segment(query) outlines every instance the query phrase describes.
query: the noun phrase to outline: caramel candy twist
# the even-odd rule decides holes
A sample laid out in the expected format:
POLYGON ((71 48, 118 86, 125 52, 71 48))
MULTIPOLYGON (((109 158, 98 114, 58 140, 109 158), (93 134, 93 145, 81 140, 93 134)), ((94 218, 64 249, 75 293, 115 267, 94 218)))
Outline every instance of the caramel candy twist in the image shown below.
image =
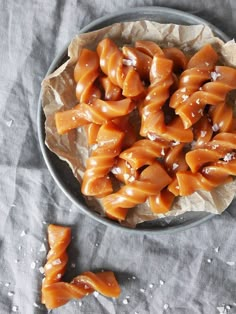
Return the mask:
POLYGON ((143 139, 136 142, 129 148, 125 150, 121 153, 119 157, 125 160, 130 164, 132 168, 137 169, 138 169, 145 165, 151 165, 158 157, 162 157, 164 156, 166 151, 170 144, 168 141, 152 141, 148 139, 143 139))
POLYGON ((211 79, 211 72, 214 68, 218 59, 218 55, 210 44, 204 46, 197 52, 192 56, 188 63, 186 70, 182 72, 180 76, 178 89, 172 96, 170 100, 170 107, 175 109, 182 104, 184 104, 189 97, 195 92, 199 90, 199 89, 203 84, 211 79))
POLYGON ((48 260, 45 266, 45 278, 42 287, 42 303, 49 309, 53 309, 63 305, 70 301, 72 299, 80 299, 96 291, 108 297, 118 297, 121 291, 113 272, 109 271, 96 273, 89 272, 85 272, 73 279, 71 283, 63 282, 60 281, 62 273, 64 274, 68 258, 66 253, 66 249, 71 240, 71 228, 53 225, 49 225, 48 230, 48 237, 50 249, 47 258, 48 260))
POLYGON ((93 99, 101 97, 101 92, 95 84, 95 80, 99 77, 99 60, 98 56, 96 52, 84 48, 82 49, 77 62, 75 66, 74 73, 74 78, 76 83, 76 95, 79 102, 84 103, 91 103, 93 99))
MULTIPOLYGON (((181 118, 184 124, 185 128, 189 128, 199 120, 203 116, 203 112, 207 104, 217 106, 225 102, 227 93, 236 88, 236 69, 225 66, 216 66, 214 71, 212 75, 212 82, 205 83, 202 87, 202 90, 198 91, 194 93, 187 99, 185 103, 178 106, 175 111, 181 118)), ((224 125, 223 115, 222 120, 218 120, 219 125, 224 125)), ((229 119, 232 119, 232 115, 229 111, 230 116, 229 119)), ((230 123, 228 121, 226 125, 230 123)))
POLYGON ((91 155, 88 159, 86 163, 86 170, 83 178, 81 190, 84 195, 91 196, 102 197, 113 192, 111 180, 108 174, 114 165, 116 156, 120 154, 121 149, 124 136, 124 132, 122 132, 113 122, 109 122, 102 125, 99 129, 96 142, 95 147, 91 155))
POLYGON ((110 38, 106 38, 99 42, 97 48, 97 52, 99 56, 101 69, 108 77, 113 84, 120 87, 122 91, 123 96, 128 97, 136 97, 142 95, 144 92, 144 87, 138 73, 133 66, 129 65, 124 65, 124 58, 123 54, 114 42, 110 38))
POLYGON ((118 192, 108 195, 102 199, 102 201, 106 214, 110 217, 114 219, 120 220, 124 220, 126 217, 129 209, 133 207, 146 201, 148 197, 152 195, 156 195, 166 186, 170 183, 172 179, 170 177, 164 169, 159 162, 156 161, 151 165, 144 169, 141 173, 139 179, 122 186, 118 192))
POLYGON ((54 225, 49 225, 48 230, 48 240, 50 249, 47 257, 47 261, 44 267, 44 271, 45 277, 43 281, 42 288, 42 303, 45 303, 45 288, 50 285, 55 283, 61 281, 61 278, 64 274, 66 269, 66 265, 68 261, 68 256, 66 251, 69 244, 71 240, 71 228, 62 227, 54 225))
POLYGON ((92 104, 81 103, 77 105, 73 108, 69 110, 57 112, 55 115, 55 121, 58 134, 65 134, 71 130, 91 123, 100 124, 106 123, 106 122, 118 117, 124 116, 131 112, 134 108, 135 104, 128 98, 123 99, 115 101, 107 101, 100 99, 95 99, 92 104))

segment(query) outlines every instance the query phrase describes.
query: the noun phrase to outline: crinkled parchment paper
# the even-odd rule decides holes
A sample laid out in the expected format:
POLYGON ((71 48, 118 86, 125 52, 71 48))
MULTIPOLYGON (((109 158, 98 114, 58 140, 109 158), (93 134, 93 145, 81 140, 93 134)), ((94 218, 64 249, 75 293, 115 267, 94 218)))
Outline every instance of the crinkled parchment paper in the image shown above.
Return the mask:
MULTIPOLYGON (((200 25, 188 26, 169 24, 160 24, 155 22, 145 21, 139 21, 135 22, 128 22, 115 24, 100 30, 76 36, 69 45, 68 52, 69 59, 54 72, 45 78, 42 84, 43 91, 42 96, 42 102, 43 108, 46 118, 45 126, 46 136, 46 145, 60 158, 68 163, 77 179, 80 183, 85 169, 85 162, 88 157, 89 153, 84 132, 81 127, 62 136, 58 135, 55 127, 54 116, 55 112, 63 108, 68 109, 77 104, 77 100, 75 96, 75 83, 73 79, 73 72, 75 64, 82 48, 95 49, 98 43, 105 37, 109 37, 122 47, 125 44, 132 44, 137 40, 151 40, 156 42, 162 47, 176 46, 186 52, 191 54, 200 49, 204 44, 208 43, 212 44, 219 54, 223 64, 232 66, 236 66, 236 45, 234 41, 224 43, 218 38, 216 38, 209 27, 205 25, 200 25)), ((200 191, 195 193, 190 196, 177 198, 171 211, 164 216, 175 216, 182 214, 187 211, 204 211, 216 214, 220 214, 226 209, 233 199, 236 191, 236 181, 217 188, 211 192, 200 191)), ((165 217, 162 215, 155 215, 151 213, 146 204, 142 204, 131 210, 130 211, 125 224, 133 226, 141 222, 155 219, 159 217, 165 217)), ((89 207, 103 214, 99 202, 92 198, 86 198, 89 207)))

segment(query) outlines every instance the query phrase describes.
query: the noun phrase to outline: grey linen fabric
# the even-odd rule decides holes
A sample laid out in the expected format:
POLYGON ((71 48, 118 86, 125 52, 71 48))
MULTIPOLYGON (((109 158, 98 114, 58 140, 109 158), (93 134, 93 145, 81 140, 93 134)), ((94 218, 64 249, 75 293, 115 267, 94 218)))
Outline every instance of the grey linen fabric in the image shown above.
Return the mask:
POLYGON ((73 241, 69 248, 69 262, 65 280, 70 280, 76 275, 86 270, 94 271, 103 269, 114 270, 122 288, 122 293, 119 299, 114 300, 99 296, 91 295, 80 301, 73 301, 62 307, 52 311, 52 313, 77 313, 160 314, 164 313, 183 314, 193 314, 236 313, 236 253, 235 249, 236 237, 236 203, 232 204, 228 211, 195 228, 179 233, 163 236, 130 234, 99 224, 83 214, 66 198, 55 184, 48 171, 41 155, 37 135, 37 106, 41 82, 51 62, 66 43, 85 25, 97 18, 130 7, 159 5, 180 9, 197 15, 206 19, 223 30, 233 39, 236 32, 236 0, 180 1, 174 0, 146 1, 142 0, 118 1, 112 0, 26 1, 0 0, 0 143, 1 147, 0 174, 0 313, 20 313, 24 314, 47 313, 46 308, 40 303, 42 275, 40 269, 45 262, 47 246, 46 235, 47 223, 62 224, 72 227, 73 241))

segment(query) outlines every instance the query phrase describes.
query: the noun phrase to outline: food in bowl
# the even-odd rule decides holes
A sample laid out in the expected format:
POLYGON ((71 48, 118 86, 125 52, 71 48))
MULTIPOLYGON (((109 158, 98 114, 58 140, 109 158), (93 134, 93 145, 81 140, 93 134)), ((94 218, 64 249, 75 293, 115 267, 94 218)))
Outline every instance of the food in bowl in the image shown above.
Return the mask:
MULTIPOLYGON (((126 44, 120 44, 119 40, 110 37, 102 30, 96 33, 97 45, 85 44, 82 40, 76 49, 77 58, 72 57, 65 67, 70 64, 67 73, 60 72, 65 83, 67 74, 73 81, 65 93, 60 94, 62 101, 51 116, 54 124, 53 134, 57 133, 56 138, 74 138, 75 130, 78 137, 83 138, 82 151, 87 150, 82 161, 79 155, 75 168, 82 182, 82 193, 88 198, 95 197, 108 216, 119 221, 126 221, 141 211, 143 220, 159 216, 175 214, 187 209, 179 209, 181 198, 187 199, 190 195, 201 196, 202 190, 209 191, 220 185, 227 189, 235 185, 234 182, 227 186, 234 174, 235 124, 232 106, 226 103, 226 94, 236 87, 236 70, 222 61, 222 54, 216 46, 224 45, 217 39, 214 44, 213 37, 202 45, 198 44, 198 48, 189 47, 184 49, 179 45, 168 42, 164 47, 149 38, 134 38, 126 44), (68 93, 73 93, 73 102, 67 102, 68 93), (144 216, 142 210, 146 211, 144 216)), ((232 195, 226 194, 226 198, 232 200, 232 195)), ((211 198, 212 192, 205 193, 211 198)), ((202 201, 207 200, 204 193, 202 201)), ((217 189, 212 193, 218 193, 217 189)), ((215 203, 216 208, 220 205, 215 203)))

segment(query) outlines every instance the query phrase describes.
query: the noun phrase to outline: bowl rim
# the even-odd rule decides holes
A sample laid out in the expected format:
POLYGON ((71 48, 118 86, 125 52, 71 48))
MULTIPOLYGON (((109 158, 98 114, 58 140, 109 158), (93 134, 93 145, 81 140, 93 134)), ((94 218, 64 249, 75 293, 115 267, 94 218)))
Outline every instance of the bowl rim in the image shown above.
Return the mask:
MULTIPOLYGON (((42 95, 42 89, 41 87, 37 110, 37 130, 39 143, 43 158, 48 169, 55 182, 65 195, 80 211, 96 221, 97 222, 101 223, 107 227, 113 227, 118 231, 131 232, 135 234, 156 234, 160 235, 171 234, 189 229, 199 225, 215 216, 215 214, 204 212, 205 216, 197 220, 184 224, 163 227, 163 229, 155 229, 155 227, 147 228, 146 227, 140 228, 133 228, 127 227, 98 214, 98 213, 91 211, 74 196, 70 192, 62 183, 58 175, 54 170, 51 164, 48 154, 50 151, 45 143, 45 127, 44 129, 45 117, 41 103, 42 95)), ((145 12, 145 14, 150 14, 158 10, 158 12, 165 14, 172 14, 175 16, 181 16, 192 22, 186 25, 195 24, 204 24, 209 26, 216 35, 224 41, 230 40, 230 38, 223 32, 215 26, 203 19, 190 13, 187 13, 180 10, 165 7, 155 6, 142 6, 144 7, 131 8, 127 10, 123 10, 110 14, 108 14, 93 21, 82 28, 78 33, 79 34, 86 33, 98 25, 112 19, 118 18, 123 15, 127 15, 136 13, 145 12)), ((45 76, 45 77, 54 71, 58 66, 63 57, 67 51, 69 43, 67 43, 53 60, 45 76)), ((127 21, 135 21, 131 20, 127 19, 127 21)))

